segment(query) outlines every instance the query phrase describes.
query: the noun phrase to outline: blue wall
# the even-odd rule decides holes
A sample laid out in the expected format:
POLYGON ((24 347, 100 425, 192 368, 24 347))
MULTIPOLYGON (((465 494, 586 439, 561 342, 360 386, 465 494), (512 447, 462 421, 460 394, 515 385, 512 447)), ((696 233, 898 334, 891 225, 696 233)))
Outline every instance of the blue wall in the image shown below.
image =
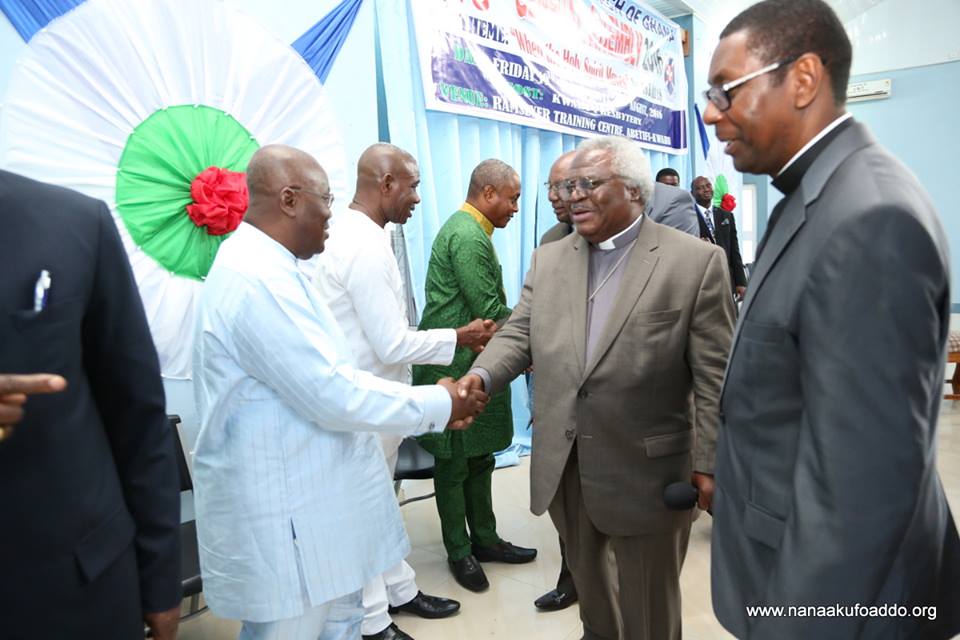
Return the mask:
POLYGON ((954 312, 960 311, 960 201, 956 194, 958 157, 960 151, 960 126, 956 120, 960 101, 960 61, 941 64, 853 77, 851 82, 885 78, 893 79, 891 97, 887 99, 848 104, 848 109, 858 120, 868 125, 877 139, 912 170, 929 193, 941 216, 951 248, 954 312))

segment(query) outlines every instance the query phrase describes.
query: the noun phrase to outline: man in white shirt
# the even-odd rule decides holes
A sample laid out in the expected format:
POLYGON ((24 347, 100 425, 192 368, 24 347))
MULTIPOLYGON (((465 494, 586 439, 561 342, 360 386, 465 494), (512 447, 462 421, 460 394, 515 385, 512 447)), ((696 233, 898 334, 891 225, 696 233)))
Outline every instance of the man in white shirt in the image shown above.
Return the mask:
POLYGON ((276 144, 256 152, 248 165, 250 204, 243 224, 221 247, 200 296, 194 357, 195 391, 201 424, 196 446, 194 471, 198 540, 206 601, 218 616, 243 620, 240 640, 270 638, 323 640, 358 637, 362 614, 360 589, 368 580, 399 562, 410 548, 374 430, 408 435, 466 427, 483 407, 486 397, 458 395, 448 379, 435 386, 409 387, 356 369, 343 332, 297 263, 323 251, 332 198, 325 172, 311 155, 276 144))
MULTIPOLYGON (((400 226, 407 221, 418 202, 419 169, 416 161, 409 153, 390 144, 378 143, 368 148, 359 159, 355 194, 350 204, 336 213, 332 237, 320 261, 315 283, 346 336, 357 367, 386 379, 410 384, 410 364, 451 364, 456 346, 478 350, 489 340, 496 328, 494 321, 477 319, 457 329, 410 330, 407 318, 404 286, 385 226, 389 222, 400 226)), ((426 618, 442 618, 456 613, 460 606, 456 601, 424 594, 416 587, 414 571, 404 560, 370 582, 363 589, 364 619, 362 630, 364 640, 404 640, 411 638, 391 621, 390 612, 402 611, 426 618)), ((395 469, 402 436, 382 432, 380 436, 391 477, 395 469)))

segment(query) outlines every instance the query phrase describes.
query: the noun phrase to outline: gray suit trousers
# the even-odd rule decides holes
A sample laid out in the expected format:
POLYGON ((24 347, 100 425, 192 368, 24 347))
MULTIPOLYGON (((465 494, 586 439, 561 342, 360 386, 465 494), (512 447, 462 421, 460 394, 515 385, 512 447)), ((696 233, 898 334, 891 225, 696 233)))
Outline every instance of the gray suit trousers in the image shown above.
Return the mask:
POLYGON ((689 540, 691 518, 669 533, 631 536, 612 536, 598 530, 589 515, 582 493, 576 445, 567 462, 559 488, 549 507, 549 513, 565 545, 566 559, 579 595, 580 613, 584 628, 584 638, 590 640, 681 640, 681 603, 679 577, 689 540))

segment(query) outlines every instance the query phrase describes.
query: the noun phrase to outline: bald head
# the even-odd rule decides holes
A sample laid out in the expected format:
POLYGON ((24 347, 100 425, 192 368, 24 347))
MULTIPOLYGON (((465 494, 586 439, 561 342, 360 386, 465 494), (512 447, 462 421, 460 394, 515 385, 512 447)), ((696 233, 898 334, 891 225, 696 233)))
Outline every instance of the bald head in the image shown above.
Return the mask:
POLYGON ((357 189, 367 188, 371 185, 378 184, 388 173, 397 176, 409 172, 410 167, 417 168, 417 163, 413 156, 406 151, 394 145, 387 143, 377 143, 367 148, 359 158, 358 163, 357 189))
POLYGON ((297 258, 307 259, 323 250, 327 225, 331 215, 329 207, 332 200, 327 175, 316 159, 306 152, 284 145, 268 145, 255 152, 248 163, 247 178, 250 200, 244 220, 257 228, 284 246, 297 258))
POLYGON ((318 185, 312 182, 322 175, 324 188, 327 181, 326 174, 315 158, 306 152, 289 146, 276 144, 264 146, 254 153, 247 166, 247 181, 252 207, 255 200, 273 196, 285 187, 290 186, 311 188, 308 184, 318 185))
POLYGON ((420 183, 419 169, 415 158, 405 150, 388 143, 376 143, 365 150, 358 159, 356 190, 350 208, 360 211, 382 227, 388 222, 403 224, 411 217, 414 209, 420 201, 417 189, 420 183))

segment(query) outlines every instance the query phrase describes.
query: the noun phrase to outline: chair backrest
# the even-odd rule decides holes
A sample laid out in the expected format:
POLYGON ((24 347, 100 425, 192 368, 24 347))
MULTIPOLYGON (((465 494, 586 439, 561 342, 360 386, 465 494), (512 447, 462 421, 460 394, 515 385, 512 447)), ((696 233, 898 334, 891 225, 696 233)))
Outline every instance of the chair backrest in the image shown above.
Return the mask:
POLYGON ((415 437, 407 437, 401 442, 398 452, 398 458, 394 476, 395 481, 414 479, 429 479, 434 477, 435 458, 421 446, 415 437))
POLYGON ((179 427, 181 420, 179 415, 168 415, 167 419, 174 436, 181 492, 193 490, 192 480, 183 447, 181 434, 179 427))

